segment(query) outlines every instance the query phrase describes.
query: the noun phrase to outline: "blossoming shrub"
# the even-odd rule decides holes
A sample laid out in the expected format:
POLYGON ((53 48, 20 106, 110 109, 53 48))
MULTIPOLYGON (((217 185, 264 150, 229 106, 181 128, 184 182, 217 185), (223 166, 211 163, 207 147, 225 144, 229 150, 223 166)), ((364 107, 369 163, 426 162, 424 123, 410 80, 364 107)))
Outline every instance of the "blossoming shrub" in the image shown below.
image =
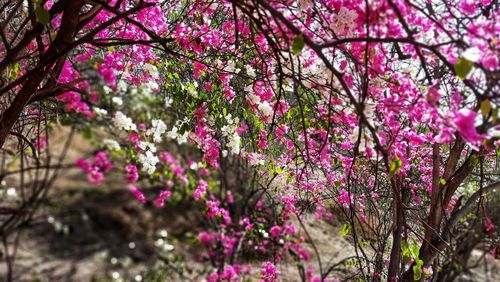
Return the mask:
MULTIPOLYGON (((67 114, 62 119, 92 137, 92 131, 105 130, 111 137, 96 144, 99 151, 93 158, 77 162, 93 185, 100 185, 111 167, 118 168, 133 195, 141 202, 151 202, 161 209, 173 198, 196 202, 207 221, 206 229, 197 236, 206 248, 208 261, 215 269, 206 279, 235 281, 248 275, 267 281, 278 280, 278 264, 289 254, 301 263, 315 257, 318 266, 302 272, 303 280, 326 281, 336 275, 317 251, 312 255, 304 247, 308 234, 299 221, 312 210, 318 220, 332 220, 331 207, 339 207, 346 221, 342 232, 354 238, 356 278, 367 280, 416 280, 438 274, 441 260, 450 260, 460 237, 454 233, 482 196, 497 188, 498 122, 498 24, 498 4, 488 0, 427 2, 421 1, 267 1, 110 1, 106 4, 96 4, 71 36, 73 46, 57 40, 47 52, 55 57, 63 46, 66 54, 50 67, 57 71, 52 81, 37 68, 40 78, 61 86, 63 90, 53 95, 67 114), (158 187, 155 198, 147 198, 140 190, 145 182, 158 187), (252 271, 248 264, 253 260, 262 261, 260 271, 252 271)), ((37 4, 37 20, 51 32, 63 31, 70 10, 49 1, 37 4), (51 23, 45 21, 46 10, 51 23)), ((23 97, 31 61, 3 50, 1 70, 13 60, 25 68, 13 73, 8 90, 16 97, 23 97)), ((2 124, 7 128, 14 125, 8 117, 28 105, 26 112, 54 104, 37 91, 26 101, 11 100, 2 124)), ((28 50, 51 40, 50 32, 22 47, 28 50)), ((483 219, 487 234, 496 234, 491 222, 483 219)), ((490 247, 496 249, 499 241, 493 235, 490 247)), ((46 64, 52 57, 41 57, 37 62, 46 64)), ((476 216, 487 218, 485 209, 476 216)))

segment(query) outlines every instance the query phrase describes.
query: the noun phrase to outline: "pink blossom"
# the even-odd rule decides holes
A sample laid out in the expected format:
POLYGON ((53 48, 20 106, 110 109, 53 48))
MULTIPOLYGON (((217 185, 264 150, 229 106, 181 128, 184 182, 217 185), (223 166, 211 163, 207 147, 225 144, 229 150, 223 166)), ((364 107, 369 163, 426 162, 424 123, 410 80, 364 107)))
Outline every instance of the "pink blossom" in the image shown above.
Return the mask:
POLYGON ((477 5, 475 0, 462 0, 460 4, 460 10, 465 14, 471 16, 475 14, 477 10, 477 5))
POLYGON ((226 202, 229 204, 233 204, 234 202, 234 197, 231 191, 227 191, 226 196, 226 202))
POLYGON ((484 220, 484 224, 488 233, 488 234, 492 234, 496 232, 496 228, 493 223, 491 219, 490 218, 487 218, 484 220))
POLYGON ((212 86, 210 82, 206 82, 204 85, 206 91, 211 91, 212 87, 212 86))
POLYGON ((268 261, 267 261, 263 263, 262 262, 262 267, 260 272, 262 277, 261 282, 272 282, 277 281, 278 276, 277 271, 277 269, 275 265, 268 261))
POLYGON ((147 200, 145 196, 137 187, 132 185, 133 184, 129 184, 129 189, 133 194, 137 200, 143 203, 145 203, 147 200))
POLYGON ((195 190, 193 193, 193 198, 196 200, 200 200, 205 194, 207 190, 208 186, 207 182, 204 180, 200 180, 200 181, 195 190))
POLYGON ((198 234, 199 241, 200 240, 203 244, 207 245, 213 241, 215 239, 213 235, 210 233, 203 231, 198 234))
POLYGON ((194 73, 194 77, 195 79, 199 79, 201 76, 201 71, 206 71, 207 69, 207 67, 205 65, 198 62, 194 62, 194 69, 193 67, 194 73))
POLYGON ((238 127, 236 131, 238 135, 242 135, 248 128, 248 126, 244 123, 242 124, 241 125, 239 128, 238 127))
POLYGON ((36 140, 33 144, 33 146, 37 149, 41 151, 45 149, 47 142, 47 138, 45 137, 39 137, 38 140, 36 140))
POLYGON ((135 165, 127 165, 125 168, 126 173, 128 174, 127 177, 127 183, 130 184, 135 182, 138 180, 139 176, 137 168, 135 165))
POLYGON ((259 135, 259 142, 258 144, 260 149, 266 149, 267 147, 267 132, 266 130, 262 130, 259 135))
POLYGON ((469 143, 477 149, 476 145, 480 145, 482 141, 486 136, 478 133, 475 127, 474 123, 476 115, 476 112, 467 109, 463 109, 455 114, 454 123, 456 128, 465 142, 469 143))
POLYGON ((91 165, 90 164, 87 160, 83 159, 79 159, 76 161, 76 165, 80 168, 86 172, 87 172, 91 169, 91 165))
POLYGON ((483 58, 485 59, 482 60, 482 64, 486 69, 491 70, 495 70, 499 68, 499 61, 498 56, 494 55, 490 55, 483 58))
POLYGON ((236 278, 237 278, 238 273, 235 270, 232 265, 227 265, 224 269, 224 271, 219 275, 219 279, 230 281, 231 281, 236 278))
POLYGON ((87 179, 89 182, 90 183, 95 186, 99 186, 101 185, 103 180, 104 180, 104 174, 100 171, 98 167, 92 166, 88 172, 87 173, 87 179))
POLYGON ((274 225, 276 226, 271 227, 270 232, 269 230, 270 235, 272 238, 276 238, 280 235, 281 231, 281 227, 274 225))
POLYGON ((131 132, 129 135, 129 141, 134 144, 138 144, 140 141, 140 135, 134 132, 131 132))
POLYGON ((112 86, 114 86, 116 82, 116 78, 114 70, 110 68, 104 67, 102 67, 98 69, 98 71, 102 76, 105 82, 112 86))
POLYGON ((106 171, 112 168, 112 165, 110 161, 108 160, 106 152, 101 151, 97 153, 94 159, 93 164, 95 166, 97 166, 106 171))
POLYGON ((346 189, 341 189, 339 193, 341 193, 340 194, 337 199, 340 204, 345 208, 348 208, 350 206, 351 202, 348 191, 344 190, 346 189))
POLYGON ((168 190, 162 190, 158 196, 154 201, 155 206, 158 207, 163 207, 164 205, 164 201, 171 196, 171 192, 168 190))
POLYGON ((170 165, 176 162, 177 161, 176 158, 167 152, 165 151, 163 151, 159 153, 159 158, 164 162, 170 165))

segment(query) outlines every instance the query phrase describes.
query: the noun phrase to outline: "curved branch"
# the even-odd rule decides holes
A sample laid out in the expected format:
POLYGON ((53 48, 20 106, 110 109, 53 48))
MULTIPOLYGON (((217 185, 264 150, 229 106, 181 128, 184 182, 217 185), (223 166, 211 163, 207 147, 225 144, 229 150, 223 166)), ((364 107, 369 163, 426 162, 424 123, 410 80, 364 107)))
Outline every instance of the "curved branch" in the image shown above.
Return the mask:
POLYGON ((466 215, 466 214, 474 205, 477 200, 482 196, 491 192, 496 189, 500 189, 500 181, 497 181, 485 187, 480 189, 473 194, 467 201, 462 208, 456 211, 450 218, 447 222, 444 230, 450 230, 454 228, 457 223, 459 219, 466 215))

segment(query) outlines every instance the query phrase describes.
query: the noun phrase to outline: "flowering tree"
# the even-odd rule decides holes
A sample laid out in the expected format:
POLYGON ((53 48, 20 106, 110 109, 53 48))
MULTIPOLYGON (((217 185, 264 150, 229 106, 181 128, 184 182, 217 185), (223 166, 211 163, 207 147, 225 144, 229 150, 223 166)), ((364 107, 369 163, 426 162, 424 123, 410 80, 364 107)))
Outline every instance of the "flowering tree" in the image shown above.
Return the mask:
MULTIPOLYGON (((499 246, 495 226, 484 207, 485 196, 498 187, 498 84, 499 58, 498 41, 500 13, 497 1, 411 1, 405 0, 355 1, 122 1, 60 1, 12 1, 2 5, 3 23, 0 63, 1 87, 0 145, 5 148, 10 135, 17 138, 21 149, 29 148, 36 157, 45 151, 49 125, 58 118, 92 138, 93 131, 108 131, 108 139, 97 143, 97 155, 77 162, 91 184, 99 186, 112 168, 120 170, 129 189, 140 202, 151 201, 160 209, 174 198, 194 202, 207 219, 206 230, 199 234, 199 242, 207 247, 207 262, 218 270, 207 275, 210 281, 232 281, 255 274, 264 281, 278 280, 276 265, 288 254, 301 263, 311 258, 303 245, 311 240, 301 220, 313 210, 318 220, 331 220, 331 207, 339 207, 356 246, 355 277, 365 280, 411 281, 431 277, 447 279, 442 270, 461 262, 456 257, 468 235, 480 229, 494 253, 499 246), (158 187, 153 196, 142 192, 145 183, 158 187), (250 268, 249 260, 263 261, 257 274, 250 268)), ((326 265, 314 246, 317 268, 302 272, 302 280, 325 281, 336 276, 334 266, 326 265)))

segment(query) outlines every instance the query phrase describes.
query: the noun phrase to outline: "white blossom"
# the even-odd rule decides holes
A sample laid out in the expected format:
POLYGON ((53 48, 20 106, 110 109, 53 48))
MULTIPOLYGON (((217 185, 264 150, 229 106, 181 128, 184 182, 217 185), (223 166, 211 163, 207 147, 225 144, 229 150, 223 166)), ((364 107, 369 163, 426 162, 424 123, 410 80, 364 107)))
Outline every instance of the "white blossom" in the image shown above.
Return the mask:
POLYGON ((259 232, 262 234, 263 238, 267 239, 269 236, 268 232, 263 229, 259 229, 259 232))
POLYGON ((127 88, 127 85, 125 81, 124 80, 120 80, 117 84, 117 90, 121 92, 126 92, 127 88))
POLYGON ((351 31, 355 28, 355 24, 354 22, 358 16, 356 12, 348 9, 346 7, 342 7, 339 12, 338 14, 334 15, 334 17, 331 25, 330 26, 334 31, 335 33, 339 34, 345 31, 346 29, 348 33, 349 32, 351 31))
POLYGON ((112 92, 112 89, 108 86, 107 85, 103 87, 103 90, 105 94, 108 94, 112 92))
POLYGON ((153 64, 146 63, 143 68, 154 78, 159 78, 159 72, 156 66, 152 65, 153 64))
POLYGON ((171 108, 172 102, 173 104, 173 99, 171 98, 166 98, 165 101, 165 105, 164 103, 165 107, 169 108, 170 106, 171 108))
POLYGON ((122 106, 123 104, 123 100, 119 97, 113 97, 112 100, 113 104, 117 105, 118 106, 122 106))
MULTIPOLYGON (((237 127, 239 122, 238 118, 233 119, 231 115, 232 114, 229 114, 225 116, 226 122, 227 120, 228 125, 225 125, 221 128, 222 136, 226 137, 226 138, 228 142, 226 145, 230 150, 231 155, 232 154, 239 154, 240 152, 240 142, 241 138, 240 137, 237 133, 237 127)), ((223 153, 223 157, 224 155, 224 151, 223 153)))
POLYGON ((159 158, 152 153, 154 152, 147 150, 144 154, 142 153, 138 154, 139 162, 142 163, 142 170, 148 173, 148 174, 152 174, 154 173, 156 169, 156 165, 159 161, 159 158))
POLYGON ((6 189, 6 194, 7 198, 15 199, 19 197, 18 196, 17 191, 15 187, 10 187, 6 189))
POLYGON ((152 80, 151 79, 148 83, 149 88, 154 91, 158 91, 159 90, 159 86, 158 83, 152 80))
POLYGON ((463 52, 462 56, 466 59, 472 62, 478 62, 478 61, 481 57, 481 51, 478 47, 474 46, 474 47, 469 48, 463 52))
POLYGON ((251 77, 255 77, 256 76, 255 69, 252 67, 248 65, 246 66, 246 70, 247 74, 251 77))
POLYGON ((176 139, 178 135, 178 129, 175 125, 171 130, 167 132, 167 138, 172 139, 176 139))
POLYGON ((177 142, 178 144, 182 144, 187 143, 187 139, 188 139, 189 132, 186 131, 185 133, 181 134, 180 133, 177 137, 177 142))
POLYGON ((115 151, 119 151, 121 149, 120 145, 116 140, 110 139, 105 139, 104 138, 103 143, 108 149, 115 151))
POLYGON ((240 143, 241 137, 236 133, 234 133, 231 137, 233 138, 229 138, 229 141, 227 145, 230 149, 230 151, 232 154, 236 154, 236 155, 240 153, 240 143))
POLYGON ((261 103, 260 104, 258 107, 259 112, 260 111, 263 116, 269 116, 273 113, 273 109, 269 104, 267 101, 265 101, 261 103))
POLYGON ((107 110, 96 107, 94 107, 93 110, 96 114, 96 115, 100 116, 104 116, 108 114, 107 110))
POLYGON ((167 129, 166 124, 161 120, 152 120, 152 127, 146 131, 146 135, 149 136, 151 136, 152 134, 154 142, 160 142, 161 140, 161 135, 165 133, 167 129))
POLYGON ((136 125, 132 122, 132 119, 128 117, 120 111, 117 111, 112 121, 114 126, 120 129, 129 130, 135 131, 137 129, 136 125))
POLYGON ((153 97, 152 92, 153 94, 153 91, 149 84, 149 83, 147 84, 143 84, 143 87, 139 88, 141 89, 141 91, 140 93, 143 98, 151 98, 153 97))
POLYGON ((238 73, 242 70, 239 69, 236 69, 236 63, 233 61, 229 61, 231 62, 228 62, 224 68, 224 71, 231 73, 238 73))
POLYGON ((255 153, 250 153, 249 156, 249 162, 250 166, 254 166, 263 165, 265 164, 265 161, 262 155, 255 153))
POLYGON ((202 168, 202 163, 200 162, 194 162, 190 164, 190 169, 195 170, 199 170, 197 169, 202 168))
POLYGON ((247 85, 244 89, 244 91, 249 93, 250 94, 254 94, 253 86, 254 85, 251 84, 247 85))
POLYGON ((256 95, 252 94, 248 94, 250 95, 247 95, 247 100, 253 105, 258 105, 260 102, 260 97, 256 95))
POLYGON ((156 152, 156 147, 154 143, 149 142, 141 141, 138 145, 141 150, 146 151, 150 151, 154 153, 156 152))

